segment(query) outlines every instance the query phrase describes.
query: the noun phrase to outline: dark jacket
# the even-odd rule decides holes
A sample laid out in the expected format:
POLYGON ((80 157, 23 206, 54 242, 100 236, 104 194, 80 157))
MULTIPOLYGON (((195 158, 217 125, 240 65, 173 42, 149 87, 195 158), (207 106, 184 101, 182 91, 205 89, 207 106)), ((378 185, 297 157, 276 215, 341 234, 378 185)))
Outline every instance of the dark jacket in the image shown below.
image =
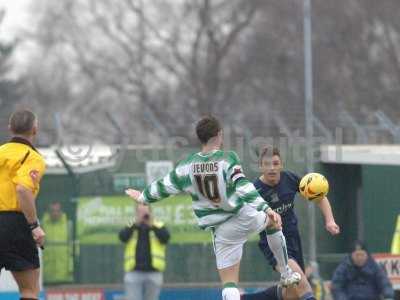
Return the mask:
POLYGON ((157 271, 152 265, 151 252, 150 243, 150 239, 149 235, 150 231, 154 231, 157 238, 162 244, 167 244, 170 238, 170 234, 165 226, 160 227, 154 226, 150 227, 144 224, 135 224, 131 226, 123 228, 119 233, 119 239, 124 243, 128 242, 132 236, 134 231, 138 231, 136 250, 136 256, 135 254, 136 264, 134 270, 139 271, 157 271))
POLYGON ((386 274, 383 270, 374 260, 370 255, 365 265, 361 268, 354 265, 351 256, 347 256, 336 269, 333 275, 332 282, 332 293, 335 300, 369 300, 390 299, 394 299, 394 292, 391 284, 386 274))

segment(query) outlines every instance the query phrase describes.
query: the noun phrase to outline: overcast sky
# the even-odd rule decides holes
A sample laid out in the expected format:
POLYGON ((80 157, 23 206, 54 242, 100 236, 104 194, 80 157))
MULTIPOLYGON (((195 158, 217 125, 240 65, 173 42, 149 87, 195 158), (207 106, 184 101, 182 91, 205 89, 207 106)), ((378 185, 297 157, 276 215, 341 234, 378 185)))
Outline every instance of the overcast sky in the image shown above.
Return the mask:
MULTIPOLYGON (((12 41, 18 38, 23 30, 29 28, 32 23, 32 17, 30 14, 29 9, 32 4, 33 0, 0 0, 0 9, 6 9, 6 15, 0 27, 0 40, 5 41, 12 41)), ((25 69, 29 60, 29 54, 35 49, 28 43, 20 43, 13 55, 14 65, 12 73, 8 75, 12 77, 16 76, 25 69)))
POLYGON ((32 0, 0 0, 0 9, 6 9, 6 15, 2 25, 0 28, 0 37, 3 39, 10 39, 15 38, 20 30, 29 26, 29 21, 30 17, 28 9, 30 4, 32 0))

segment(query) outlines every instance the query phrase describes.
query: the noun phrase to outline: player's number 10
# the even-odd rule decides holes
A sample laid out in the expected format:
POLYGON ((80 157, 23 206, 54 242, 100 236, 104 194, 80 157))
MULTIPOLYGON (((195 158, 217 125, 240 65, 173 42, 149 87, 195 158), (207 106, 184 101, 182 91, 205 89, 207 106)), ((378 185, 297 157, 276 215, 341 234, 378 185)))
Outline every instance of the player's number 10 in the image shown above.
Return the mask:
POLYGON ((202 195, 211 201, 215 203, 219 203, 221 201, 218 189, 218 179, 216 174, 207 174, 203 175, 197 174, 194 176, 196 180, 198 188, 202 195))

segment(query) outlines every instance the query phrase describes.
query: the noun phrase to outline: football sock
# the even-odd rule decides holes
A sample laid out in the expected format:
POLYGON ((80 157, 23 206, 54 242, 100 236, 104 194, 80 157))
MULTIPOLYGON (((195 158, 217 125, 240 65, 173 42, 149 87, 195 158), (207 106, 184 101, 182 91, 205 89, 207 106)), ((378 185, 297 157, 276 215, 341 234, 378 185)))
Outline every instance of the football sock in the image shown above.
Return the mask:
POLYGON ((267 229, 267 238, 268 244, 271 250, 272 251, 277 262, 277 269, 281 274, 285 274, 291 270, 288 266, 288 257, 285 237, 284 236, 281 230, 280 231, 272 230, 267 229))
POLYGON ((225 283, 222 292, 222 299, 225 300, 240 300, 240 293, 235 283, 229 282, 230 283, 225 283))

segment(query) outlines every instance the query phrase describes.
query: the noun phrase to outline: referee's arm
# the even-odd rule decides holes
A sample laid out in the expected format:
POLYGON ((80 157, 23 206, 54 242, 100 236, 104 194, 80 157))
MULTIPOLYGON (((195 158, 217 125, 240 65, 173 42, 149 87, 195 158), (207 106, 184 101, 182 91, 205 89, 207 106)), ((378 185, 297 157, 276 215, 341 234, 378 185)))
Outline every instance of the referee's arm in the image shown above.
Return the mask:
POLYGON ((38 221, 35 202, 35 198, 36 198, 33 192, 29 189, 21 185, 17 185, 16 188, 17 195, 19 200, 20 207, 26 218, 28 222, 28 224, 33 224, 38 221))
POLYGON ((21 210, 25 216, 31 230, 34 239, 39 246, 43 247, 45 234, 39 224, 37 216, 35 200, 39 189, 41 179, 44 173, 45 169, 44 161, 36 159, 31 159, 24 163, 18 171, 13 180, 16 185, 16 193, 19 201, 19 205, 21 210))
POLYGON ((17 185, 16 190, 19 201, 20 207, 22 211, 26 218, 32 232, 33 237, 38 246, 44 249, 45 233, 39 224, 37 216, 35 201, 36 196, 34 194, 31 190, 21 185, 17 185))

